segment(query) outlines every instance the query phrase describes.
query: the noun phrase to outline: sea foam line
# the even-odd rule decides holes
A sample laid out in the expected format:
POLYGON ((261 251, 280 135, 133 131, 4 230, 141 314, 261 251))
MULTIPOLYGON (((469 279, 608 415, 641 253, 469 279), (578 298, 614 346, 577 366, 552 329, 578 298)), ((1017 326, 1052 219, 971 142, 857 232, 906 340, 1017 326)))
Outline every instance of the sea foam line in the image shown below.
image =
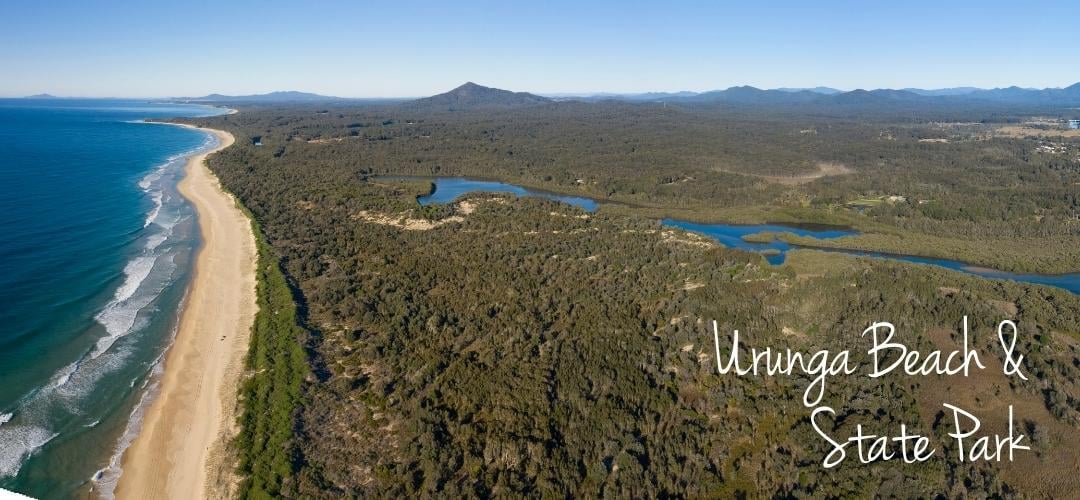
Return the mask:
MULTIPOLYGON (((156 396, 159 383, 155 380, 152 385, 143 392, 138 402, 131 412, 124 430, 120 437, 107 465, 101 469, 93 476, 92 481, 97 485, 99 498, 113 499, 116 487, 123 471, 122 466, 122 458, 124 453, 141 431, 145 413, 156 396)), ((155 364, 151 377, 157 379, 161 372, 160 361, 155 364)))
MULTIPOLYGON (((146 293, 140 296, 136 294, 153 271, 158 261, 158 256, 154 251, 171 236, 173 227, 178 220, 170 224, 158 224, 163 228, 163 232, 148 236, 144 248, 144 252, 128 261, 123 271, 124 280, 115 292, 113 298, 95 315, 94 319, 106 329, 106 335, 98 339, 89 355, 89 359, 96 359, 111 348, 117 340, 135 331, 139 313, 157 298, 171 280, 166 279, 151 293, 146 293)), ((162 179, 170 166, 176 166, 179 160, 184 160, 216 145, 217 139, 208 133, 202 144, 198 147, 170 157, 167 161, 148 174, 138 183, 146 191, 162 179)), ((155 205, 143 224, 145 228, 158 219, 163 203, 164 189, 159 189, 152 194, 155 205)), ((67 366, 56 378, 55 387, 63 386, 80 367, 85 357, 67 366)))
MULTIPOLYGON (((164 372, 164 361, 168 348, 155 359, 149 377, 144 381, 139 401, 132 410, 124 430, 117 442, 114 452, 110 458, 109 463, 95 474, 92 480, 97 487, 99 498, 114 499, 115 489, 123 472, 122 465, 122 456, 141 432, 144 421, 145 414, 157 396, 159 389, 161 376, 164 372)), ((179 319, 187 301, 186 292, 176 310, 176 316, 168 343, 170 347, 175 338, 179 325, 179 319)), ((179 157, 192 156, 217 145, 217 138, 210 133, 200 147, 179 157)), ((159 244, 148 241, 148 245, 155 247, 159 244)), ((172 234, 170 225, 168 233, 172 234)), ((133 387, 136 380, 132 380, 133 387)))
MULTIPOLYGON (((157 396, 161 378, 164 372, 164 361, 167 350, 155 359, 148 377, 144 381, 141 394, 138 402, 130 414, 124 430, 117 442, 108 464, 97 472, 91 479, 97 486, 99 498, 112 500, 120 477, 123 471, 122 466, 123 455, 141 432, 146 412, 157 396)), ((186 302, 186 293, 176 310, 176 320, 171 331, 170 346, 178 330, 180 314, 186 302)))
POLYGON ((95 318, 106 330, 106 335, 98 339, 90 355, 90 359, 94 359, 109 350, 116 341, 141 329, 146 323, 145 319, 139 323, 139 316, 143 309, 155 301, 172 281, 175 265, 172 253, 165 256, 169 265, 169 276, 158 281, 152 290, 146 290, 141 294, 136 294, 158 261, 158 256, 132 260, 138 265, 133 267, 133 271, 127 278, 132 281, 131 286, 123 286, 117 290, 115 297, 95 318))
POLYGON ((42 427, 25 425, 7 425, 0 429, 0 441, 3 445, 4 453, 0 453, 0 477, 9 477, 17 475, 25 459, 33 454, 58 435, 42 427))
POLYGON ((78 369, 83 359, 80 358, 59 371, 54 377, 54 382, 53 387, 57 388, 61 387, 67 383, 78 369))
MULTIPOLYGON (((112 299, 95 318, 106 327, 108 335, 97 343, 94 350, 83 355, 54 374, 50 384, 35 388, 22 398, 13 412, 0 414, 0 478, 16 476, 27 459, 60 434, 46 427, 40 416, 51 413, 63 407, 73 414, 79 413, 77 401, 70 399, 85 397, 104 373, 113 369, 127 357, 123 352, 100 358, 119 338, 133 332, 138 312, 156 299, 172 280, 173 268, 151 294, 136 295, 157 264, 158 256, 153 251, 172 235, 172 225, 160 224, 165 232, 148 236, 142 254, 129 261, 124 268, 125 278, 112 299), (76 380, 78 387, 63 387, 76 380), (21 418, 12 423, 16 412, 21 418)), ((115 475, 119 478, 119 459, 138 433, 142 423, 142 415, 156 393, 156 381, 162 371, 164 352, 154 361, 152 373, 155 385, 147 388, 149 380, 144 381, 143 393, 129 420, 125 435, 117 446, 117 451, 113 458, 117 465, 115 475)), ((179 160, 199 153, 217 144, 216 138, 209 133, 201 146, 174 156, 138 182, 141 189, 148 190, 179 160)), ((157 220, 160 208, 155 198, 155 208, 149 220, 157 220)), ((176 328, 175 323, 168 344, 175 338, 176 328)), ((176 312, 178 318, 183 306, 183 298, 176 312)), ((171 254, 166 254, 170 264, 174 264, 171 254)), ((99 472, 98 477, 107 472, 107 468, 99 472)), ((111 486, 106 496, 112 498, 111 486)), ((96 426, 100 421, 94 421, 89 427, 96 426)))
POLYGON ((147 228, 149 226, 155 221, 159 214, 163 204, 163 197, 164 193, 161 191, 156 191, 151 195, 154 206, 150 213, 145 217, 143 228, 147 228))

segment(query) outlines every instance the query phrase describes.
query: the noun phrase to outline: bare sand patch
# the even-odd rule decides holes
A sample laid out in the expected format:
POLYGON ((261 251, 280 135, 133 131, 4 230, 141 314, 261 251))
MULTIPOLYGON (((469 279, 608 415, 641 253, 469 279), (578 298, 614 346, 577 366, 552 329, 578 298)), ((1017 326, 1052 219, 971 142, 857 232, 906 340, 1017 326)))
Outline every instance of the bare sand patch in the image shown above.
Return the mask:
POLYGON ((763 175, 740 171, 717 169, 719 171, 755 177, 774 183, 786 185, 797 185, 806 184, 825 177, 844 175, 854 173, 854 170, 838 162, 820 162, 816 165, 817 171, 801 175, 787 176, 763 175))
POLYGON ((682 288, 682 290, 686 291, 690 291, 698 289, 704 287, 705 285, 704 283, 687 280, 682 288))
POLYGON ((714 241, 703 236, 692 233, 685 232, 679 233, 673 230, 665 230, 660 232, 663 242, 675 243, 704 248, 710 248, 718 245, 714 241))
POLYGON ((409 213, 397 214, 383 214, 362 210, 352 215, 351 219, 369 223, 396 227, 403 230, 418 231, 430 230, 445 224, 464 221, 464 217, 460 216, 452 216, 437 220, 431 220, 411 217, 409 213))

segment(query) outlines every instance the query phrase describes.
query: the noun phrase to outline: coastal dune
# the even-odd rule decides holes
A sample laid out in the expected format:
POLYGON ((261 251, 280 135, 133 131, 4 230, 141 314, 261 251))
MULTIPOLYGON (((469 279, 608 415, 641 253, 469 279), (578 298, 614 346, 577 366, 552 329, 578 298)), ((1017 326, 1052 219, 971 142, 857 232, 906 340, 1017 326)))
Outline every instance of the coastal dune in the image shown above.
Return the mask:
POLYGON ((123 455, 121 473, 115 497, 132 499, 226 497, 232 484, 232 464, 226 451, 228 441, 236 432, 237 389, 256 311, 256 246, 250 222, 204 163, 207 156, 232 144, 234 138, 225 131, 202 129, 217 136, 220 144, 214 150, 193 156, 187 161, 185 178, 177 185, 181 194, 192 202, 197 212, 202 241, 196 260, 194 274, 180 317, 176 337, 165 358, 159 393, 149 408, 138 436, 123 455))

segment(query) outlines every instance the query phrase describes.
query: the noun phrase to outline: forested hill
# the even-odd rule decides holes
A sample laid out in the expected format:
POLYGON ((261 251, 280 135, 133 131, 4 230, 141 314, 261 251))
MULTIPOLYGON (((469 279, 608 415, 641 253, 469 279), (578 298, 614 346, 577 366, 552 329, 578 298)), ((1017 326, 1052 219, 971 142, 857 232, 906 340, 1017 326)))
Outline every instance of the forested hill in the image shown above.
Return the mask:
POLYGON ((448 92, 425 98, 418 99, 405 104, 421 109, 426 108, 432 109, 458 110, 493 107, 506 107, 529 106, 551 102, 551 99, 524 92, 515 92, 482 86, 472 82, 468 82, 448 92))

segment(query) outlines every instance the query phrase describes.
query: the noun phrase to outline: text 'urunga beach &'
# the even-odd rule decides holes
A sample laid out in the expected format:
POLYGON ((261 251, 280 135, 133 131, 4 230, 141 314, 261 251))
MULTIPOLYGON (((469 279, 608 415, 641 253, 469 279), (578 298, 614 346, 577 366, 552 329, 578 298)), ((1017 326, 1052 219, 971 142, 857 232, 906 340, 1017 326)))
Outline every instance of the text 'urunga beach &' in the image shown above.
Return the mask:
MULTIPOLYGON (((901 424, 896 435, 882 435, 866 431, 862 424, 857 425, 854 435, 845 438, 831 435, 823 429, 823 423, 837 415, 833 408, 822 403, 831 378, 845 376, 863 376, 875 379, 892 374, 903 376, 969 376, 973 371, 986 369, 978 351, 972 347, 966 315, 962 323, 962 344, 958 349, 946 352, 935 350, 925 354, 899 341, 895 326, 888 322, 876 322, 862 331, 861 336, 871 343, 866 353, 869 363, 860 362, 846 349, 834 353, 824 349, 809 353, 789 349, 747 348, 741 345, 739 331, 732 332, 727 343, 722 345, 716 320, 712 321, 717 371, 722 376, 732 375, 741 377, 806 375, 812 380, 803 392, 803 405, 811 409, 810 422, 817 434, 827 443, 829 450, 822 461, 824 468, 837 467, 851 455, 862 463, 895 460, 911 463, 926 461, 938 453, 929 436, 913 432, 906 424, 901 424)), ((1008 408, 1006 435, 978 433, 983 424, 975 415, 953 404, 943 402, 952 429, 945 434, 955 441, 955 458, 962 462, 1013 460, 1015 451, 1031 449, 1024 442, 1025 435, 1016 433, 1012 404, 1008 408)), ((1025 356, 1016 350, 1018 331, 1014 321, 1004 320, 997 325, 998 345, 1003 350, 1003 375, 1028 380, 1021 368, 1025 356)))

